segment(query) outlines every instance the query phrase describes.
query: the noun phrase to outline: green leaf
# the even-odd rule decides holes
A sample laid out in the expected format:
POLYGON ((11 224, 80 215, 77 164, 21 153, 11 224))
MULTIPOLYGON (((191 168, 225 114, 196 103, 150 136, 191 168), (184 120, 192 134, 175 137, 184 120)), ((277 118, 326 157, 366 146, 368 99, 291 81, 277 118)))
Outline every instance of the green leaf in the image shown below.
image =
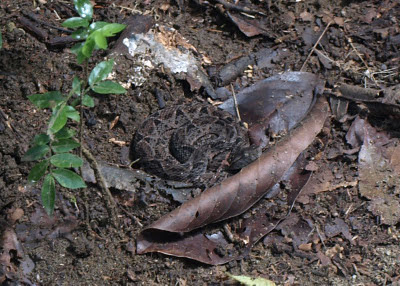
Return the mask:
POLYGON ((80 144, 74 140, 72 139, 60 139, 52 144, 52 150, 56 153, 63 153, 68 152, 80 146, 80 144))
POLYGON ((81 101, 81 99, 80 98, 76 98, 71 101, 73 102, 70 102, 70 105, 73 107, 75 107, 79 105, 81 101))
POLYGON ((34 166, 31 170, 28 176, 28 181, 34 183, 38 181, 44 176, 47 169, 49 165, 49 160, 44 160, 34 166))
POLYGON ((81 64, 86 61, 89 57, 87 57, 83 54, 81 50, 80 50, 77 55, 77 63, 80 64, 81 64))
POLYGON ((71 47, 70 51, 76 55, 78 55, 79 51, 81 51, 82 48, 84 44, 84 42, 79 42, 81 43, 78 43, 71 47))
POLYGON ((89 21, 86 19, 79 17, 72 17, 66 20, 62 23, 62 26, 70 28, 74 28, 85 27, 85 28, 89 26, 89 21))
POLYGON ((47 145, 38 145, 40 146, 35 146, 31 148, 26 152, 22 158, 22 161, 34 161, 42 158, 50 151, 50 147, 47 145))
POLYGON ((90 20, 92 19, 93 11, 93 7, 90 2, 89 0, 74 0, 74 3, 75 9, 81 17, 85 19, 90 20))
POLYGON ((96 65, 96 67, 91 71, 88 82, 90 86, 92 86, 97 83, 105 79, 111 72, 114 64, 114 61, 115 60, 111 59, 107 61, 103 61, 96 65))
POLYGON ((111 37, 120 32, 126 28, 126 25, 122 24, 114 23, 110 23, 101 28, 101 33, 106 37, 111 37))
POLYGON ((67 106, 66 105, 65 110, 67 117, 77 122, 81 121, 80 120, 80 114, 74 107, 70 106, 67 106))
POLYGON ((46 134, 38 134, 37 136, 36 134, 33 140, 34 145, 37 146, 41 145, 45 145, 50 142, 50 137, 46 134))
POLYGON ((55 107, 54 111, 53 109, 53 113, 50 119, 48 129, 48 134, 53 134, 57 132, 63 128, 66 124, 67 120, 67 113, 66 104, 65 102, 55 107))
POLYGON ((90 107, 94 107, 95 103, 94 104, 94 99, 90 96, 86 94, 85 94, 83 98, 82 103, 85 106, 90 107))
POLYGON ((82 52, 83 47, 85 43, 83 42, 75 44, 71 49, 71 52, 75 54, 77 56, 77 60, 78 64, 82 64, 88 57, 85 56, 82 52))
MULTIPOLYGON (((87 28, 79 28, 71 34, 71 37, 74 39, 79 40, 83 40, 88 38, 89 34, 89 32, 87 28)), ((83 47, 83 43, 78 43, 81 44, 82 44, 83 47)))
POLYGON ((122 94, 126 93, 126 90, 119 84, 115 82, 111 81, 103 81, 90 88, 97 93, 102 94, 122 94))
POLYGON ((62 94, 58 91, 51 91, 41 94, 35 94, 28 96, 28 99, 39 108, 47 108, 52 107, 52 108, 65 99, 62 94))
POLYGON ((42 187, 41 193, 42 203, 48 215, 50 216, 52 215, 54 211, 55 201, 55 182, 53 176, 49 173, 45 178, 42 187))
POLYGON ((74 93, 75 94, 79 96, 80 96, 81 92, 81 82, 78 77, 74 76, 72 84, 72 89, 74 93))
POLYGON ((51 164, 57 167, 62 168, 67 168, 78 167, 82 166, 83 162, 83 160, 79 157, 73 154, 67 153, 60 153, 62 154, 57 154, 52 156, 50 159, 51 164))
POLYGON ((88 36, 88 37, 84 43, 84 44, 81 51, 84 56, 88 58, 91 56, 95 47, 95 42, 93 34, 92 34, 88 36))
POLYGON ((100 29, 109 24, 108 22, 99 21, 97 22, 92 22, 89 27, 90 32, 93 32, 100 29))
POLYGON ((67 139, 72 137, 77 133, 74 130, 70 129, 68 129, 65 125, 62 129, 55 134, 55 139, 67 139))
POLYGON ((75 173, 70 170, 61 168, 59 168, 52 171, 52 174, 59 184, 64 187, 71 189, 84 188, 86 187, 86 185, 81 177, 75 173))
POLYGON ((107 49, 107 42, 106 38, 103 34, 99 32, 95 32, 94 35, 95 42, 97 46, 101 49, 107 49))

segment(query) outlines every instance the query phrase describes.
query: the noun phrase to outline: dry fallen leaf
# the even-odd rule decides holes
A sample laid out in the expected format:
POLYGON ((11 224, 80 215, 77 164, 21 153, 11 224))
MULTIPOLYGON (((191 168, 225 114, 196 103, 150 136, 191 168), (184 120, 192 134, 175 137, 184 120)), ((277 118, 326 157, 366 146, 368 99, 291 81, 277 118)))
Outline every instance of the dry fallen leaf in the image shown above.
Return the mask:
POLYGON ((322 128, 325 121, 329 114, 329 107, 324 97, 320 98, 312 110, 299 126, 272 148, 267 151, 256 161, 244 168, 237 174, 227 179, 220 184, 206 190, 198 196, 187 202, 144 229, 142 233, 137 240, 137 250, 138 254, 155 251, 180 256, 189 257, 205 263, 214 264, 224 263, 228 260, 214 253, 215 243, 200 233, 191 231, 208 224, 236 216, 244 212, 257 202, 269 189, 275 185, 292 165, 303 150, 309 146, 322 128), (186 232, 191 232, 187 237, 181 235, 186 232))

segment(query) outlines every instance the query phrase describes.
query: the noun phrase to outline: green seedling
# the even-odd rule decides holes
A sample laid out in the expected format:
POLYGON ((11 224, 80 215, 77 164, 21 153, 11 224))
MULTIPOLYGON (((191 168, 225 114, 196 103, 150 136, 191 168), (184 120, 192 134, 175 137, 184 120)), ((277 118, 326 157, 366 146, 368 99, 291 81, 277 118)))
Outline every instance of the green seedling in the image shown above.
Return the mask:
MULTIPOLYGON (((84 159, 72 153, 82 143, 75 139, 76 131, 69 127, 69 121, 81 122, 79 108, 94 106, 94 99, 87 93, 92 92, 103 94, 121 94, 127 92, 120 84, 106 79, 113 69, 114 59, 103 61, 94 67, 89 76, 85 75, 84 80, 74 76, 70 92, 66 95, 58 91, 52 91, 41 94, 34 94, 27 97, 38 109, 51 109, 51 116, 48 123, 46 133, 36 135, 31 148, 23 156, 22 161, 39 161, 31 170, 28 176, 28 181, 34 183, 42 181, 41 197, 44 208, 49 215, 54 214, 56 182, 63 187, 71 189, 85 188, 86 185, 81 177, 71 168, 81 168, 84 159)), ((72 37, 83 41, 74 46, 72 50, 76 55, 78 64, 84 64, 87 71, 87 61, 96 49, 107 49, 107 38, 115 35, 124 29, 125 25, 112 23, 92 21, 93 7, 89 0, 74 0, 74 6, 80 17, 72 17, 63 22, 63 26, 74 30, 72 37)))

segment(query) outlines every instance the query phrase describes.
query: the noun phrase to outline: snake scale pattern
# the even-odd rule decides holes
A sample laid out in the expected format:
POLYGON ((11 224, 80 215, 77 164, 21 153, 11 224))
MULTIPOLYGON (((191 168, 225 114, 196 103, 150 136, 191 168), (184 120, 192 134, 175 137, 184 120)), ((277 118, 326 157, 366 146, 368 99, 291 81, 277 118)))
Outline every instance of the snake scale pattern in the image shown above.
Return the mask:
POLYGON ((249 146, 247 131, 232 115, 207 103, 188 103, 165 108, 149 115, 138 129, 131 143, 131 158, 139 159, 138 163, 145 171, 164 179, 187 182, 192 182, 199 179, 203 174, 215 172, 220 169, 230 154, 235 154, 239 150, 249 146))

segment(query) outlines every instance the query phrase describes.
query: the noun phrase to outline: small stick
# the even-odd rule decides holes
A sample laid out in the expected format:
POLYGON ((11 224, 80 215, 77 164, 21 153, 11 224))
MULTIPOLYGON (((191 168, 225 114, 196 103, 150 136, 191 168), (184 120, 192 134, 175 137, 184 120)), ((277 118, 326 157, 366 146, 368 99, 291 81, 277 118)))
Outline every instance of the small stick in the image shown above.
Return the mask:
POLYGON ((323 32, 322 33, 313 47, 307 57, 300 70, 301 71, 303 71, 309 59, 315 50, 317 46, 321 40, 322 38, 325 34, 330 25, 334 22, 330 21, 327 25, 323 32))
POLYGON ((360 59, 366 68, 369 76, 372 79, 376 86, 379 86, 373 75, 373 74, 369 69, 368 65, 367 64, 362 57, 362 56, 358 51, 354 45, 351 38, 349 37, 347 37, 347 40, 356 54, 360 59))
POLYGON ((242 6, 238 6, 234 4, 228 2, 224 0, 214 0, 225 7, 226 9, 231 10, 239 11, 240 12, 244 12, 250 14, 257 14, 265 16, 265 14, 259 11, 254 11, 248 8, 249 7, 242 6))
POLYGON ((9 128, 14 132, 20 137, 23 138, 23 137, 19 131, 17 130, 12 122, 12 121, 6 113, 0 108, 0 117, 2 117, 4 121, 4 122, 7 126, 9 128))
POLYGON ((123 207, 121 206, 122 211, 136 222, 137 225, 138 223, 139 227, 143 227, 143 225, 138 218, 129 212, 123 207))
POLYGON ((82 151, 84 155, 88 161, 90 165, 93 170, 97 180, 102 190, 106 195, 107 209, 114 225, 116 228, 118 225, 118 218, 116 206, 117 206, 116 203, 113 198, 111 193, 106 184, 106 182, 101 172, 97 162, 93 155, 92 155, 90 151, 81 145, 82 147, 82 151))
POLYGON ((319 230, 319 228, 317 224, 316 227, 315 226, 318 235, 321 241, 321 242, 324 247, 325 248, 326 248, 326 244, 325 246, 324 240, 319 230))
POLYGON ((238 107, 236 95, 232 84, 230 84, 233 97, 234 101, 234 103, 235 111, 239 121, 241 121, 241 118, 240 113, 238 107))
POLYGON ((49 27, 66 33, 70 34, 74 31, 71 31, 71 30, 56 26, 41 20, 32 13, 29 13, 24 16, 26 16, 32 20, 38 23, 49 27))

